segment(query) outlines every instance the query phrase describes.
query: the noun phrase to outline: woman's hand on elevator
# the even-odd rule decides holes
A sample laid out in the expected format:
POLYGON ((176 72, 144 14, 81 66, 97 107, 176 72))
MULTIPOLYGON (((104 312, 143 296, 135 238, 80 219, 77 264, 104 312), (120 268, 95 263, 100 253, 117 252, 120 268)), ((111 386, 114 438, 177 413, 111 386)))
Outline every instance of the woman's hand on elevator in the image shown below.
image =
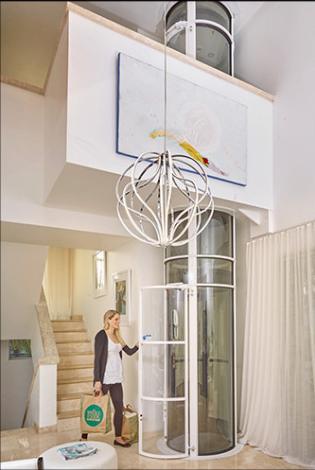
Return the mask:
POLYGON ((96 381, 98 382, 95 382, 94 387, 94 393, 97 394, 102 394, 102 385, 100 381, 96 381))

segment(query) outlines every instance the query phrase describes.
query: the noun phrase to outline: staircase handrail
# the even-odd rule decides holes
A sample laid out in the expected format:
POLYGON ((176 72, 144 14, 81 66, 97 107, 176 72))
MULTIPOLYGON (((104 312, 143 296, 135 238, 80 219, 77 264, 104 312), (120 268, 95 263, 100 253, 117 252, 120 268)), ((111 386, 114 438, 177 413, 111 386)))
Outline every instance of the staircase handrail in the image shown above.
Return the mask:
POLYGON ((35 307, 37 314, 40 332, 43 348, 43 354, 38 360, 35 366, 27 400, 24 414, 22 424, 22 428, 24 427, 28 413, 32 395, 33 391, 34 384, 36 380, 37 375, 41 365, 57 365, 59 362, 59 355, 51 322, 49 315, 48 307, 45 298, 42 293, 41 296, 40 301, 35 307))

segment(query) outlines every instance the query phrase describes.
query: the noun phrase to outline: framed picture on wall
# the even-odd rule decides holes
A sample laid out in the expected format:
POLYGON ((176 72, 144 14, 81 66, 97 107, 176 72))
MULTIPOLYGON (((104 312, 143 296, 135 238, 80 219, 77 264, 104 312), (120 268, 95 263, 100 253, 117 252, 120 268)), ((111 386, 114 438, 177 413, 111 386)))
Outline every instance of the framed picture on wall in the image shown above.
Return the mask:
POLYGON ((9 340, 9 360, 16 359, 32 358, 31 349, 31 340, 27 339, 11 339, 13 340, 9 340))
POLYGON ((96 252, 93 256, 93 291, 94 297, 98 297, 106 295, 107 292, 106 287, 107 281, 106 258, 106 252, 103 250, 96 252))
POLYGON ((129 325, 130 323, 131 297, 130 299, 131 285, 131 270, 120 271, 122 272, 113 273, 112 277, 113 279, 113 284, 114 300, 115 310, 119 312, 121 320, 121 325, 129 325))

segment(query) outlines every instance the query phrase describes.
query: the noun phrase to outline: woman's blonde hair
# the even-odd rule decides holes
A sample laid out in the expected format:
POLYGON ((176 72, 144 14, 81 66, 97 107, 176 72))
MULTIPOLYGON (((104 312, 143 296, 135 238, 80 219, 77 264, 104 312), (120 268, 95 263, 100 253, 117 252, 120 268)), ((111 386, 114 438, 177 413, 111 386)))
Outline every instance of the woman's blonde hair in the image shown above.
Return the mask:
MULTIPOLYGON (((118 311, 111 309, 107 311, 106 311, 104 315, 104 328, 105 332, 109 329, 110 325, 109 324, 109 320, 111 320, 116 314, 120 315, 120 313, 118 311)), ((123 346, 127 345, 126 344, 120 333, 120 329, 116 329, 114 332, 114 334, 116 337, 118 342, 123 346)))

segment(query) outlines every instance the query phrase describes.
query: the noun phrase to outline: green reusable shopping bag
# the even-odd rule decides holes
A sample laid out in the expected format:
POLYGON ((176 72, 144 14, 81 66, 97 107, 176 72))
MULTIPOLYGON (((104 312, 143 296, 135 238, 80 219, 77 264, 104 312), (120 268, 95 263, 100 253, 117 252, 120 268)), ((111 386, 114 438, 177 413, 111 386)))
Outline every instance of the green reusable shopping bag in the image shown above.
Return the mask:
POLYGON ((83 395, 81 398, 81 433, 106 433, 110 432, 112 428, 111 421, 111 410, 109 396, 108 394, 104 395, 100 395, 96 396, 92 395, 83 395))

